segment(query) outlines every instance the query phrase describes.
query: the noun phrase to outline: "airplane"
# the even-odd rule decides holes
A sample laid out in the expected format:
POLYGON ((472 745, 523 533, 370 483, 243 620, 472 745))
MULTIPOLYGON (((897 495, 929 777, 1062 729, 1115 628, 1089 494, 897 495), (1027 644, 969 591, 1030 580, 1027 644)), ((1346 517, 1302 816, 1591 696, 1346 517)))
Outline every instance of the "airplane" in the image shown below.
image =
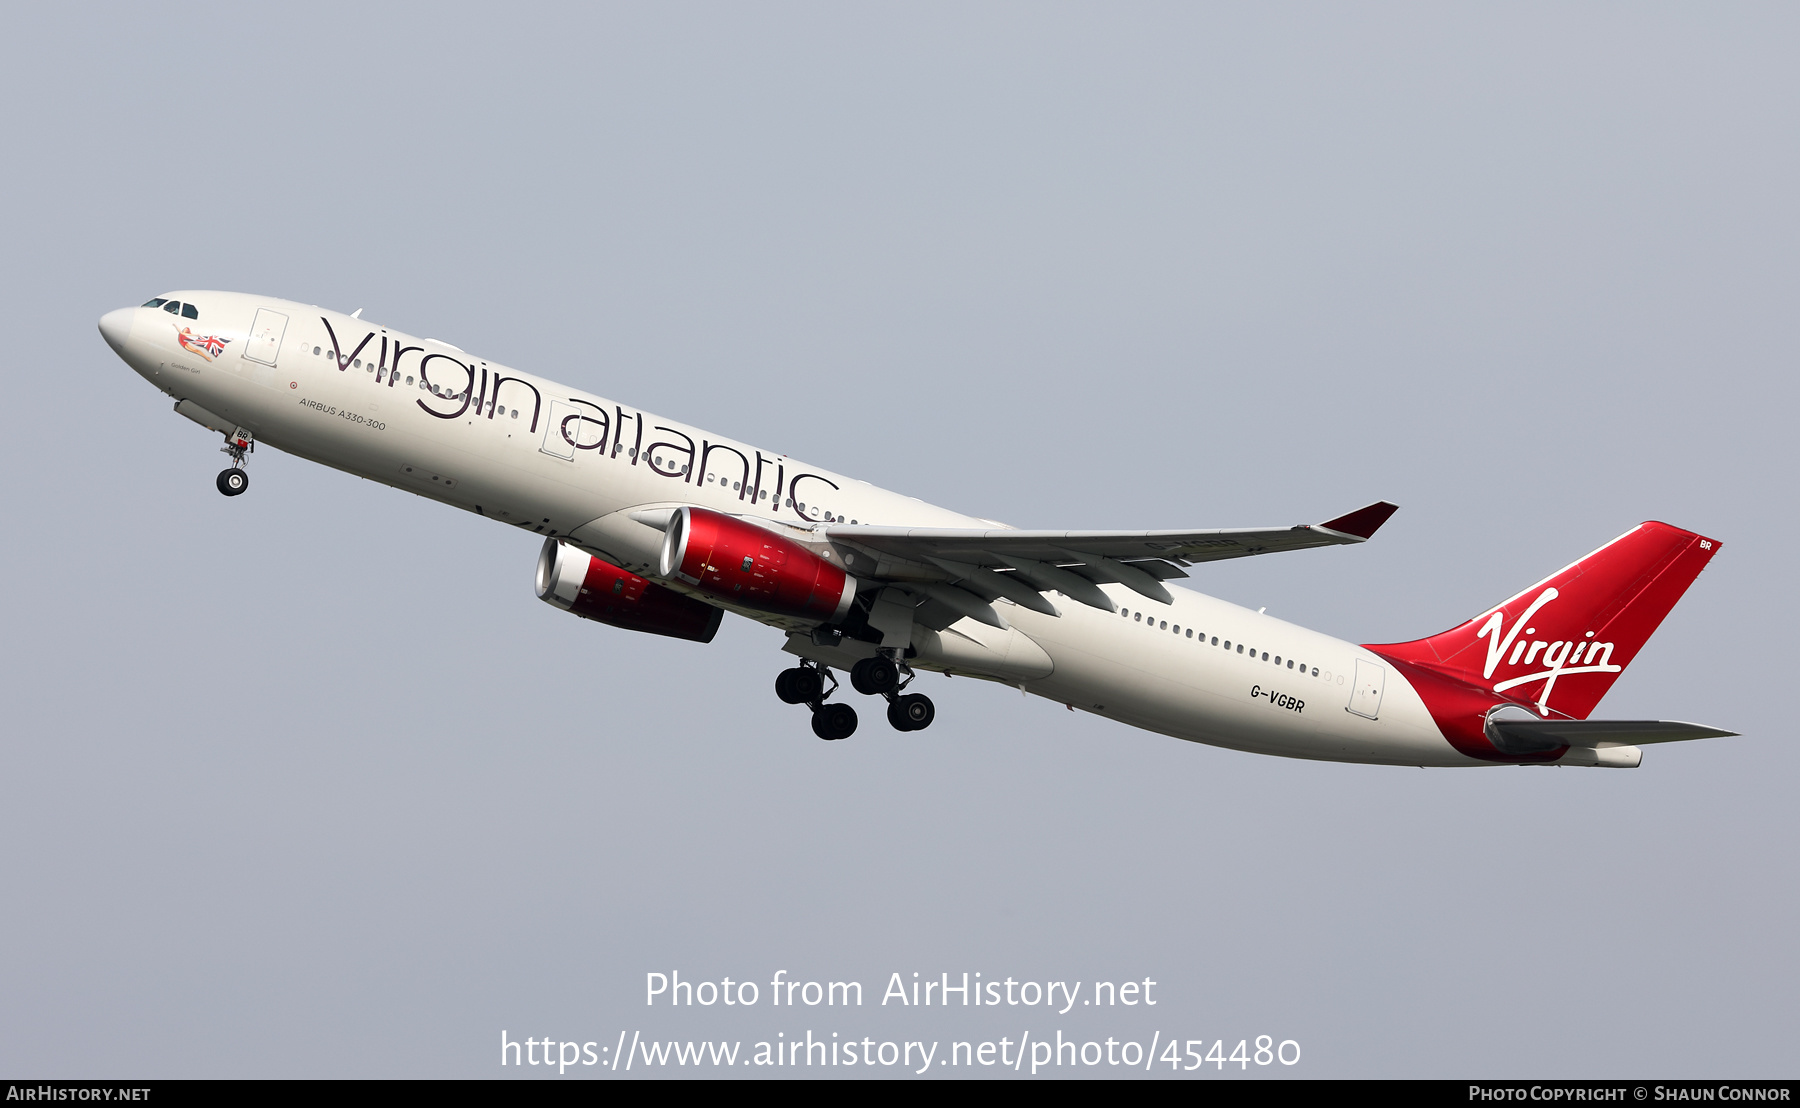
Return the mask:
POLYGON ((1356 645, 1176 585, 1200 563, 1366 542, 1397 508, 1381 501, 1316 525, 1141 531, 1024 530, 946 509, 469 354, 457 347, 307 304, 232 292, 176 291, 101 316, 101 337, 129 367, 171 398, 176 412, 222 437, 231 463, 215 481, 227 497, 245 493, 254 445, 261 444, 544 536, 534 575, 536 596, 564 612, 619 628, 707 644, 728 611, 781 630, 795 662, 776 675, 777 698, 808 709, 816 737, 848 739, 859 722, 836 677, 885 704, 889 724, 902 733, 930 727, 936 707, 911 686, 921 671, 996 682, 1114 721, 1196 743, 1293 758, 1420 767, 1515 765, 1638 767, 1645 744, 1733 735, 1730 731, 1677 721, 1587 718, 1720 547, 1716 540, 1660 522, 1645 522, 1534 585, 1446 632, 1406 643, 1356 645))

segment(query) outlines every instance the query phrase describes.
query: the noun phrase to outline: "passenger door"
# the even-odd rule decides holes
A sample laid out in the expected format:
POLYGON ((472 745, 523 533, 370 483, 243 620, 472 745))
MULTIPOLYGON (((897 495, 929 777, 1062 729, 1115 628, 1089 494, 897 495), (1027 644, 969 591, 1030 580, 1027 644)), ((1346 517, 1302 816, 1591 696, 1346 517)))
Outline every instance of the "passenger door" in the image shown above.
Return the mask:
POLYGON ((264 308, 258 308, 243 353, 244 358, 272 367, 276 365, 278 351, 289 318, 284 314, 264 308))
POLYGON ((550 405, 550 414, 545 426, 544 437, 541 447, 542 452, 567 460, 574 460, 581 413, 577 406, 566 402, 553 400, 550 405))
POLYGON ((1372 720, 1377 718, 1384 688, 1385 667, 1357 658, 1350 702, 1346 709, 1352 713, 1372 720))

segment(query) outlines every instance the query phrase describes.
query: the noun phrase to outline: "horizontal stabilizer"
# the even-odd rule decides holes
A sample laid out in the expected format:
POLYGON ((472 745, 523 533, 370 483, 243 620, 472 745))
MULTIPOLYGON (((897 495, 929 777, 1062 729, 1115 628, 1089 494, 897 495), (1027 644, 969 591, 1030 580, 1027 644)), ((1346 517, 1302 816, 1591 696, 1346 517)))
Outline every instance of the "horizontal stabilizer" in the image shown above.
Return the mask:
POLYGON ((1738 733, 1686 722, 1647 720, 1534 720, 1493 718, 1488 723, 1488 728, 1519 749, 1548 749, 1555 746, 1592 747, 1602 744, 1635 745, 1734 736, 1738 733))

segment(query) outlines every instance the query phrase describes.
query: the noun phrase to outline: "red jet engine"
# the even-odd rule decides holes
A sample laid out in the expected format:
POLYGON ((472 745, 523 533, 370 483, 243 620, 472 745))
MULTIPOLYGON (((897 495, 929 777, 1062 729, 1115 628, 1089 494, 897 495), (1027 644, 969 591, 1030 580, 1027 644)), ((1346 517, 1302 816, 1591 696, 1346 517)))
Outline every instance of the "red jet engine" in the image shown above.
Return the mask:
POLYGON ((658 574, 667 579, 679 580, 727 603, 765 612, 836 623, 850 610, 858 583, 837 565, 794 541, 754 523, 703 508, 684 507, 676 511, 666 527, 658 574))
POLYGON ((537 597, 558 608, 592 620, 631 630, 705 643, 712 641, 724 614, 722 610, 697 599, 649 581, 552 538, 544 543, 538 563, 535 582, 537 597))

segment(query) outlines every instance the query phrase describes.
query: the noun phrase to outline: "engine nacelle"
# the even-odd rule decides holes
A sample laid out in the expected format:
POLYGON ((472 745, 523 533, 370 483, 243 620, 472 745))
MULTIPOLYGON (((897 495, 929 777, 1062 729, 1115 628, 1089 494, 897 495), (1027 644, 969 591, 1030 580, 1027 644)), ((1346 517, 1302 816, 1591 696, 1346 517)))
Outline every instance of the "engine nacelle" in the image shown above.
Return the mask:
POLYGON ((704 643, 712 640, 722 620, 723 611, 704 602, 646 580, 555 539, 548 539, 541 551, 534 584, 539 598, 565 611, 617 627, 704 643))
POLYGON ((761 526, 704 508, 684 507, 677 510, 667 524, 659 561, 659 576, 683 582, 731 604, 771 613, 830 622, 841 620, 853 603, 858 583, 841 568, 798 543, 761 526))

